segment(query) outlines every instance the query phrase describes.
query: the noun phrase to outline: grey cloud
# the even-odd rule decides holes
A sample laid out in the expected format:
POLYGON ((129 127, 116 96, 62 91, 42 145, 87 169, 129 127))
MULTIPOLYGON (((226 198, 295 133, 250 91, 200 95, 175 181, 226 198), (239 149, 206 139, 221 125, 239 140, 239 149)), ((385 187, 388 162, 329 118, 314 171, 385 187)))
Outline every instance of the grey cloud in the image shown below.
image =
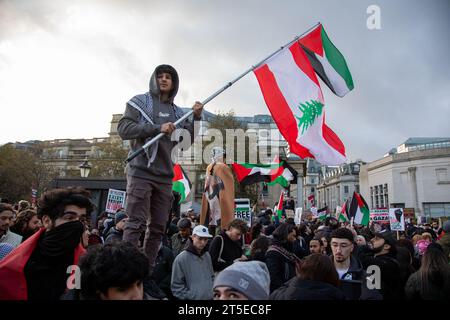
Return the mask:
MULTIPOLYGON (((201 98, 192 96, 194 91, 206 96, 318 21, 322 21, 332 40, 345 56, 355 81, 355 90, 342 99, 332 95, 328 88, 323 88, 327 105, 327 122, 346 144, 349 158, 371 160, 382 157, 388 150, 412 136, 450 136, 448 121, 450 117, 450 60, 447 55, 450 50, 450 2, 446 0, 420 1, 355 0, 335 1, 236 1, 90 1, 102 8, 111 8, 122 15, 114 23, 134 34, 138 34, 142 43, 152 41, 156 43, 164 61, 147 61, 145 57, 149 54, 145 46, 124 47, 122 39, 112 33, 98 35, 94 29, 91 34, 75 40, 118 67, 119 77, 136 88, 146 88, 148 76, 158 62, 172 63, 179 71, 182 80, 179 98, 183 102, 201 98), (369 31, 366 26, 366 8, 373 4, 380 5, 382 30, 369 31)), ((18 24, 23 28, 40 27, 57 35, 59 22, 64 16, 70 1, 0 1, 0 38, 14 37, 18 24)), ((268 113, 253 75, 249 75, 211 102, 207 109, 212 111, 233 109, 239 115, 250 115, 258 113, 268 113)))

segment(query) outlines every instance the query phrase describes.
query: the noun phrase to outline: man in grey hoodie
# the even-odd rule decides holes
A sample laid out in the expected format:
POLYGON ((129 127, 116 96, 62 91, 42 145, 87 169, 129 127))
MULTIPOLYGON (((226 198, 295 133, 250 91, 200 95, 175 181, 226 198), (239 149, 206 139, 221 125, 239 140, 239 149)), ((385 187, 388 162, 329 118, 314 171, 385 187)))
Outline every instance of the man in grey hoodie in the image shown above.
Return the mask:
MULTIPOLYGON (((125 223, 123 239, 137 246, 141 235, 145 230, 144 251, 149 260, 150 275, 153 271, 160 243, 168 220, 172 201, 172 192, 173 164, 171 156, 172 150, 179 141, 171 134, 176 130, 174 122, 183 116, 183 111, 173 102, 179 87, 179 79, 176 71, 171 65, 159 65, 155 70, 150 79, 149 92, 135 96, 127 102, 125 111, 118 125, 118 133, 123 140, 130 140, 131 152, 136 151, 148 141, 160 133, 167 134, 142 154, 130 161, 126 168, 127 178, 127 204, 126 213, 130 219, 125 223)), ((191 143, 194 139, 194 121, 187 119, 177 127, 190 131, 191 143)), ((203 105, 197 101, 194 106, 193 120, 201 120, 203 105)))
POLYGON ((171 282, 171 289, 173 294, 177 299, 184 300, 211 300, 213 297, 213 292, 214 274, 211 257, 206 249, 207 243, 212 236, 204 225, 199 225, 194 228, 193 233, 188 243, 188 247, 176 257, 173 263, 171 282))

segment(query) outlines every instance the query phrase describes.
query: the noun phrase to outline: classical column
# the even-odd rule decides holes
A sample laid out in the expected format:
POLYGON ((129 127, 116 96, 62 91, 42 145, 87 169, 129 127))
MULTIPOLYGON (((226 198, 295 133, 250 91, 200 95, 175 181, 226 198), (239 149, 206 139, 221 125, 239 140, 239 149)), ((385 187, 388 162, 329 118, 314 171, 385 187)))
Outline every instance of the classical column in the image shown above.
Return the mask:
POLYGON ((303 195, 303 170, 298 170, 297 181, 297 205, 298 207, 302 207, 303 210, 306 210, 305 206, 304 208, 303 195))
POLYGON ((416 167, 409 167, 408 169, 411 185, 410 183, 411 188, 411 192, 413 201, 413 205, 416 213, 418 214, 416 215, 420 215, 421 211, 420 206, 419 208, 418 197, 417 183, 416 176, 416 167))

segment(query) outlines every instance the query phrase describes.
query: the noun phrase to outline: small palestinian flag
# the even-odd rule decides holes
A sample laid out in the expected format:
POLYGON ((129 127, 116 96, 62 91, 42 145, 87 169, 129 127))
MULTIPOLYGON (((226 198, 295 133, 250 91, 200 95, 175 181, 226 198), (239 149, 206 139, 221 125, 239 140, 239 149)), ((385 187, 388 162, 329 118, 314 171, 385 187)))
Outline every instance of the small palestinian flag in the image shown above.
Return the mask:
POLYGON ((278 183, 285 188, 287 188, 291 181, 296 181, 297 177, 297 172, 285 161, 278 162, 280 163, 262 164, 236 163, 232 164, 233 169, 240 184, 244 185, 248 185, 260 182, 265 182, 271 185, 278 183))
POLYGON ((327 213, 328 209, 328 206, 326 206, 318 210, 317 211, 318 216, 319 220, 320 220, 324 221, 327 217, 329 214, 327 213))
POLYGON ((348 215, 347 211, 348 211, 347 205, 347 201, 345 201, 341 210, 338 217, 338 221, 341 222, 349 222, 348 215))
POLYGON ((354 218, 353 222, 356 224, 363 225, 367 226, 369 224, 370 216, 370 211, 368 206, 366 202, 361 195, 355 192, 354 192, 352 198, 348 216, 354 218))
POLYGON ((175 164, 173 170, 174 168, 174 177, 172 181, 173 182, 172 189, 175 192, 179 193, 181 196, 180 202, 179 203, 183 202, 187 197, 189 195, 192 185, 190 181, 182 168, 179 164, 175 164))
POLYGON ((344 57, 331 41, 322 25, 320 23, 315 29, 299 40, 300 44, 306 53, 311 64, 314 70, 329 88, 334 93, 340 97, 342 97, 354 88, 352 77, 344 57))
POLYGON ((284 193, 282 190, 280 196, 279 200, 276 214, 277 214, 279 221, 281 221, 282 217, 283 204, 284 198, 284 193))

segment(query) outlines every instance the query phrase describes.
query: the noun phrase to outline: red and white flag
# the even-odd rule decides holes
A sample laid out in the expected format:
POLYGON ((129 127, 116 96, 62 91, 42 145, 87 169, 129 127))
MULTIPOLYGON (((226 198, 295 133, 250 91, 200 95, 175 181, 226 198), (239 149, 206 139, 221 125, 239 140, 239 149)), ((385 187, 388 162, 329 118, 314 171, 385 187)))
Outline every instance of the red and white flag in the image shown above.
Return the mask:
POLYGON ((291 152, 298 155, 302 158, 310 157, 325 165, 339 165, 346 161, 345 147, 339 138, 325 123, 325 104, 321 88, 315 71, 305 51, 298 41, 289 47, 282 50, 270 58, 262 65, 256 68, 254 72, 259 83, 265 101, 281 133, 289 144, 291 152))

